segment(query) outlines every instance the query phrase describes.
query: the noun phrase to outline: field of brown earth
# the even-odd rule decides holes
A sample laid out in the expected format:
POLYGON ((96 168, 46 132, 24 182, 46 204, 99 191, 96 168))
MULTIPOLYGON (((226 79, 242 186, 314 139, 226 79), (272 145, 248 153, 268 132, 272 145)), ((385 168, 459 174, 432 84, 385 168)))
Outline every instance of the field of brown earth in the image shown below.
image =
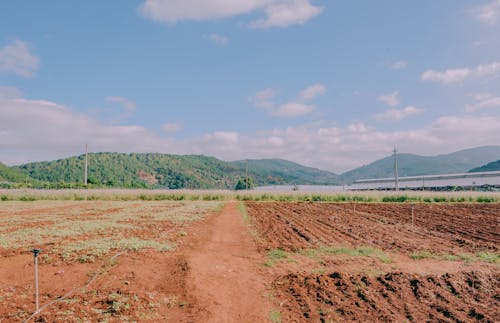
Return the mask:
POLYGON ((382 203, 368 204, 289 202, 184 201, 47 201, 0 201, 0 322, 252 322, 424 321, 463 322, 473 321, 500 322, 499 204, 417 204, 413 205, 382 203), (39 261, 41 311, 34 315, 33 255, 31 249, 42 248, 39 261))
POLYGON ((189 273, 189 266, 185 250, 195 227, 217 212, 222 205, 218 202, 194 201, 131 202, 101 201, 37 201, 33 202, 0 202, 0 322, 19 322, 27 319, 34 311, 33 255, 30 250, 35 247, 43 249, 39 259, 40 291, 40 306, 50 305, 33 318, 44 322, 142 321, 155 322, 169 320, 192 322, 198 310, 192 296, 188 294, 186 285, 189 273))
POLYGON ((497 250, 500 240, 500 204, 487 205, 483 204, 451 205, 415 204, 413 214, 414 221, 412 226, 411 205, 386 203, 373 204, 321 203, 261 203, 249 202, 248 212, 255 217, 256 225, 263 239, 262 248, 269 249, 279 248, 288 251, 293 251, 322 245, 371 246, 387 250, 402 252, 429 251, 440 253, 458 254, 464 252, 472 252, 497 250))
POLYGON ((405 204, 375 203, 371 204, 247 202, 247 211, 252 224, 259 250, 268 256, 266 264, 272 273, 275 304, 279 307, 280 318, 286 322, 392 321, 495 322, 500 321, 500 272, 499 268, 500 216, 500 204, 405 204))

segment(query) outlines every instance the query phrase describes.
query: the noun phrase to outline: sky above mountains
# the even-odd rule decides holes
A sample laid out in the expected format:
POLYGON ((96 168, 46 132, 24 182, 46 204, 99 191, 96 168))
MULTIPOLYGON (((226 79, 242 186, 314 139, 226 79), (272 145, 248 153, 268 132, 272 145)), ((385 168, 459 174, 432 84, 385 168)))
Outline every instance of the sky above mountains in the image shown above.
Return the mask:
POLYGON ((9 164, 60 158, 82 153, 87 142, 91 151, 152 152, 211 155, 226 160, 253 158, 281 158, 336 172, 343 172, 390 154, 395 144, 403 152, 431 155, 500 142, 500 0, 389 1, 311 0, 188 0, 96 1, 70 2, 61 0, 47 1, 0 1, 0 161, 9 164))

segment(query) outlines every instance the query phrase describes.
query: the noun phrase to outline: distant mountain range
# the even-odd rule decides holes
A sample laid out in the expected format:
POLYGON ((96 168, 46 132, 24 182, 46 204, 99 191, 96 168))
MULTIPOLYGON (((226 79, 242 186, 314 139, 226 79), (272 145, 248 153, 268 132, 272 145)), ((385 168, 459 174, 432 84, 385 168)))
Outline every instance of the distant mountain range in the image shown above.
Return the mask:
MULTIPOLYGON (((411 154, 398 154, 398 172, 399 176, 411 176, 428 175, 452 173, 464 173, 475 167, 483 165, 492 161, 500 159, 500 146, 485 146, 462 150, 453 153, 434 156, 422 156, 411 154)), ((392 155, 388 157, 378 160, 369 164, 344 173, 339 177, 339 181, 343 183, 350 183, 355 180, 360 179, 394 177, 394 159, 392 155)))
POLYGON ((469 172, 483 172, 496 171, 500 171, 500 160, 498 160, 493 162, 492 162, 482 166, 471 169, 469 172))
MULTIPOLYGON (((246 176, 246 171, 255 185, 308 184, 333 184, 336 178, 335 174, 317 169, 303 166, 292 162, 277 159, 255 160, 227 162, 211 157, 196 155, 142 154, 102 153, 91 153, 89 157, 88 181, 92 184, 116 187, 160 187, 173 189, 186 188, 201 188, 205 189, 222 188, 233 188, 239 179, 246 176)), ((84 155, 54 161, 30 163, 10 168, 14 174, 23 174, 23 179, 27 176, 37 182, 62 183, 83 183, 84 165, 84 155)))
MULTIPOLYGON (((89 157, 89 182, 97 186, 122 187, 151 187, 176 189, 181 188, 222 188, 231 189, 247 172, 256 186, 271 185, 290 185, 297 184, 324 185, 349 184, 358 179, 392 177, 394 161, 392 155, 339 175, 334 173, 300 165, 289 161, 278 159, 267 159, 226 162, 212 157, 197 155, 175 155, 150 153, 146 154, 100 153, 91 153, 89 157)), ((500 146, 484 146, 436 156, 421 156, 413 154, 398 154, 398 171, 400 176, 412 176, 479 171, 498 170, 500 162, 500 146)), ((74 187, 83 184, 84 155, 52 161, 28 163, 23 165, 9 167, 0 163, 0 183, 23 183, 28 182, 37 187, 43 186, 74 187)))

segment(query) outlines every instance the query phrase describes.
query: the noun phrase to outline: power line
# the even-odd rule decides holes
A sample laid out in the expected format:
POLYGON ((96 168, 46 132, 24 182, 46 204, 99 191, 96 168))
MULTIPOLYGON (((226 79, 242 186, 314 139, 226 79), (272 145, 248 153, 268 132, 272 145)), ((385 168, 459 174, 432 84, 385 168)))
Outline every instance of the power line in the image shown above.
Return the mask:
POLYGON ((393 149, 394 157, 394 169, 395 187, 395 191, 399 191, 399 183, 398 168, 397 151, 396 146, 394 146, 394 151, 393 149))

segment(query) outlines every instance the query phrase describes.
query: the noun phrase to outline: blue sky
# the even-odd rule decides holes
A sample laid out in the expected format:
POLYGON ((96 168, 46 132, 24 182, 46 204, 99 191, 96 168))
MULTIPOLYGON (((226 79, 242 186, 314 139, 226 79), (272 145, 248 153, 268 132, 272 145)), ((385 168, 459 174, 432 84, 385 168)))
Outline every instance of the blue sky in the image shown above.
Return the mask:
POLYGON ((0 2, 0 161, 10 164, 53 159, 80 154, 86 142, 92 151, 149 152, 210 155, 226 160, 253 158, 281 158, 337 172, 354 168, 389 154, 395 144, 403 152, 432 155, 475 146, 500 143, 500 0, 469 1, 449 0, 437 1, 233 0, 173 0, 49 2, 19 0, 0 2))

